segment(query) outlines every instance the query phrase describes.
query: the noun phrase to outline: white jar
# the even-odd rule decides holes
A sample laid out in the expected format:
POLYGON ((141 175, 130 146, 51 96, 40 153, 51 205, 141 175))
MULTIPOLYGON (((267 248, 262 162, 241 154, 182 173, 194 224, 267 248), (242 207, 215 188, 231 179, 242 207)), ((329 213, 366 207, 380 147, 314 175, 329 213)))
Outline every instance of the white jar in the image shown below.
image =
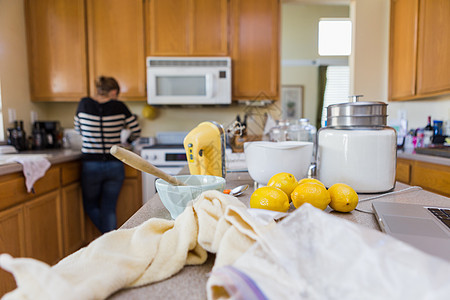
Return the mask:
POLYGON ((327 188, 336 183, 344 183, 350 185, 357 193, 373 193, 389 191, 394 188, 395 182, 396 154, 396 135, 394 129, 386 127, 378 129, 363 129, 351 130, 326 128, 325 130, 319 130, 318 141, 319 141, 318 152, 318 172, 319 180, 325 184, 327 188))
POLYGON ((393 128, 386 126, 386 104, 382 102, 355 102, 331 105, 327 109, 327 120, 328 126, 320 129, 318 133, 317 172, 319 180, 324 183, 327 188, 336 183, 344 183, 350 186, 358 193, 372 193, 385 192, 391 190, 395 187, 396 157, 396 133, 393 128))

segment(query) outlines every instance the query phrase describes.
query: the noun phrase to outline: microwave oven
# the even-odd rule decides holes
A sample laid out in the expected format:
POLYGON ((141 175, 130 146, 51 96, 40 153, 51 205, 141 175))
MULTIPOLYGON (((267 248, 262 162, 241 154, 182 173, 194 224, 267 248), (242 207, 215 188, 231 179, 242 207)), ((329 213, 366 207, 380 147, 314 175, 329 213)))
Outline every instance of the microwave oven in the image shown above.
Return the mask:
POLYGON ((147 102, 151 105, 222 105, 231 104, 231 61, 230 57, 147 57, 146 61, 147 65, 147 102))

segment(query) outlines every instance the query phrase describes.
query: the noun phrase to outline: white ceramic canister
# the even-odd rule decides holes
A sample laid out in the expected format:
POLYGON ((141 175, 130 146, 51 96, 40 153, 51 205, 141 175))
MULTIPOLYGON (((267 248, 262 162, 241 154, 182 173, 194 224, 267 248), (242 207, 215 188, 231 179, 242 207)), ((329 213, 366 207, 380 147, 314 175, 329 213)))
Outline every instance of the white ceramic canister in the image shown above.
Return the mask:
POLYGON ((386 104, 382 102, 351 102, 331 105, 327 109, 327 126, 320 129, 318 133, 317 167, 319 180, 329 187, 336 183, 346 183, 359 193, 376 193, 389 191, 395 187, 396 154, 396 133, 394 129, 386 125, 386 104))

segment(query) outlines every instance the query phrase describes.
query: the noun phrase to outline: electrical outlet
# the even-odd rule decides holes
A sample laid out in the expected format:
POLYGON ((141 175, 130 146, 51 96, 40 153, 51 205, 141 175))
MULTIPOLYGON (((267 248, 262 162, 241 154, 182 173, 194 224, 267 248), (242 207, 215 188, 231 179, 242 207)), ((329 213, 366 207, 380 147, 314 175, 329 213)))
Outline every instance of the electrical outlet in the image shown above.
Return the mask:
POLYGON ((31 111, 30 114, 30 121, 32 125, 38 120, 38 113, 35 111, 31 111))
POLYGON ((13 108, 8 108, 8 113, 9 123, 14 123, 15 120, 16 122, 16 110, 13 108))

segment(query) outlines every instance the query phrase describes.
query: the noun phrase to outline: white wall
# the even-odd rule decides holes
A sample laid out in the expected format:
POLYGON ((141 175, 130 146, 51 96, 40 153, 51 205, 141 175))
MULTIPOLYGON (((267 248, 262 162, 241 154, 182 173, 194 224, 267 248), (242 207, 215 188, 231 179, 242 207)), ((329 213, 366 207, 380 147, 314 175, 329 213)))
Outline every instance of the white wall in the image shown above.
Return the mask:
POLYGON ((317 61, 325 58, 318 55, 318 23, 320 18, 327 18, 338 17, 349 18, 349 6, 341 5, 307 5, 296 3, 286 3, 282 5, 281 16, 281 58, 282 62, 281 67, 281 81, 282 85, 304 85, 304 102, 303 117, 308 118, 312 122, 316 121, 317 110, 318 88, 318 65, 308 65, 313 61, 317 61))
POLYGON ((9 123, 8 114, 8 109, 16 109, 16 120, 23 120, 25 129, 28 135, 31 133, 30 118, 30 111, 37 111, 39 118, 47 118, 46 111, 30 101, 26 45, 24 10, 23 0, 0 0, 0 70, 1 94, 3 117, 3 128, 13 127, 13 123, 9 123))
MULTIPOLYGON (((351 16, 354 26, 354 38, 355 42, 352 56, 350 61, 352 81, 353 84, 351 88, 353 94, 363 94, 365 100, 378 101, 387 102, 388 96, 388 66, 389 44, 389 10, 390 12, 389 0, 351 0, 351 16)), ((398 114, 402 111, 406 112, 409 128, 425 127, 427 120, 427 116, 432 116, 432 120, 437 119, 445 121, 450 119, 450 96, 446 96, 420 100, 396 102, 388 102, 388 120, 397 119, 398 114)))

